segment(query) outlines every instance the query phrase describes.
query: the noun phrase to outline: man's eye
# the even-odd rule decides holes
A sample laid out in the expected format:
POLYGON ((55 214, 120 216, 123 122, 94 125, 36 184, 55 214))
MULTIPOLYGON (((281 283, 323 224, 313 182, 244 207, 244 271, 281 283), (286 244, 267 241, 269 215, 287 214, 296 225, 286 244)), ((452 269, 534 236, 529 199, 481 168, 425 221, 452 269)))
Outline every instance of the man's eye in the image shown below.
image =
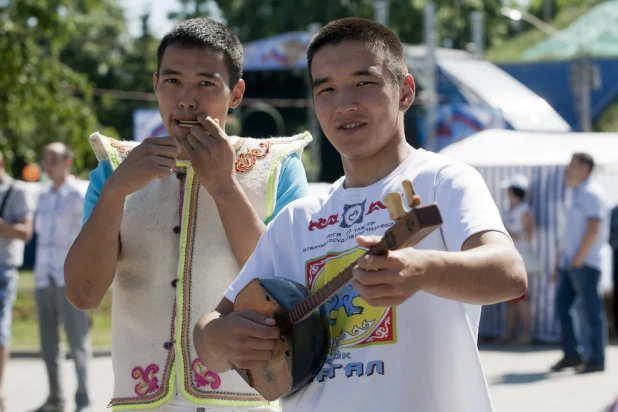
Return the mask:
POLYGON ((319 91, 318 94, 324 93, 327 92, 333 91, 334 89, 330 87, 326 88, 325 88, 319 91))
POLYGON ((199 84, 206 86, 214 86, 214 83, 213 83, 209 81, 203 81, 199 84))
POLYGON ((165 80, 164 81, 164 82, 171 83, 178 83, 178 80, 174 78, 170 78, 165 80))
POLYGON ((365 86, 370 84, 374 84, 374 82, 366 81, 362 82, 360 82, 359 81, 358 86, 365 86))

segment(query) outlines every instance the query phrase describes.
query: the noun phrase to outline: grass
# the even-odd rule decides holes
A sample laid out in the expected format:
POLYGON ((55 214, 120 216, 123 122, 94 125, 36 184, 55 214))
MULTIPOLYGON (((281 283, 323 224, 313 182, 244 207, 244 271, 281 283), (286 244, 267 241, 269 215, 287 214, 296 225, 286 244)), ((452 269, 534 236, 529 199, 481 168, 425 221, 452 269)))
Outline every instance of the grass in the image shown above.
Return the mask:
MULTIPOLYGON (((13 311, 12 338, 12 348, 35 350, 40 348, 37 313, 34 295, 34 277, 31 271, 21 271, 20 276, 17 296, 13 311)), ((100 306, 91 313, 93 323, 91 331, 91 340, 94 347, 108 347, 111 343, 111 293, 108 292, 104 298, 100 306)), ((67 348, 66 339, 63 329, 61 332, 61 338, 67 348)))

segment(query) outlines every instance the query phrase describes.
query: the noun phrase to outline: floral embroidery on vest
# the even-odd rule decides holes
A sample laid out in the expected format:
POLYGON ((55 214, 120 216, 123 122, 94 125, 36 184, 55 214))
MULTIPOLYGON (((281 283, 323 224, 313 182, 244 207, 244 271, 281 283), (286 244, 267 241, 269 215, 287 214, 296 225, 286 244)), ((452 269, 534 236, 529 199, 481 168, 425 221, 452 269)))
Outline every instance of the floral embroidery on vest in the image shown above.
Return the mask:
POLYGON ((244 153, 240 153, 237 160, 235 164, 235 169, 237 173, 244 173, 250 171, 255 165, 258 159, 263 159, 269 154, 271 142, 267 142, 265 143, 259 143, 260 148, 249 149, 244 153))
POLYGON ((159 389, 158 380, 155 375, 155 374, 159 372, 159 367, 155 364, 150 364, 145 370, 138 366, 133 369, 132 374, 133 379, 142 381, 135 386, 135 393, 140 397, 148 395, 151 392, 155 391, 159 389))
POLYGON ((197 387, 206 386, 210 385, 212 389, 218 389, 221 383, 221 379, 218 374, 207 369, 198 357, 192 362, 192 368, 196 376, 194 376, 197 387))
POLYGON ((120 155, 123 159, 127 157, 131 151, 133 149, 127 148, 125 147, 115 140, 113 139, 109 139, 110 145, 118 150, 118 151, 120 155))

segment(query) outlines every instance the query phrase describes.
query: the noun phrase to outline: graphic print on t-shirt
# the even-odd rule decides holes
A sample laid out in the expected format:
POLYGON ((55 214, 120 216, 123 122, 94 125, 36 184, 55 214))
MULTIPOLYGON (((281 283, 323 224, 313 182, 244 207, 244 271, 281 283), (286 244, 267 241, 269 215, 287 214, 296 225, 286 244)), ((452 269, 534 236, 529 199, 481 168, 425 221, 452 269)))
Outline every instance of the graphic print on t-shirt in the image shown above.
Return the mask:
MULTIPOLYGON (((363 300, 351 282, 322 306, 322 315, 328 320, 331 330, 331 347, 333 352, 341 347, 350 348, 378 344, 396 343, 395 308, 385 307, 372 307, 363 300)), ((384 232, 392 223, 376 226, 376 222, 366 217, 377 210, 383 209, 381 202, 373 202, 368 210, 365 209, 366 200, 358 204, 346 205, 339 216, 335 215, 315 220, 330 223, 321 228, 315 224, 310 224, 308 231, 329 227, 324 246, 348 241, 358 235, 379 227, 384 232)), ((307 260, 305 266, 305 277, 307 288, 312 292, 316 291, 364 254, 366 251, 357 246, 343 251, 329 251, 324 254, 324 249, 319 247, 309 248, 314 253, 321 253, 321 255, 307 260)))

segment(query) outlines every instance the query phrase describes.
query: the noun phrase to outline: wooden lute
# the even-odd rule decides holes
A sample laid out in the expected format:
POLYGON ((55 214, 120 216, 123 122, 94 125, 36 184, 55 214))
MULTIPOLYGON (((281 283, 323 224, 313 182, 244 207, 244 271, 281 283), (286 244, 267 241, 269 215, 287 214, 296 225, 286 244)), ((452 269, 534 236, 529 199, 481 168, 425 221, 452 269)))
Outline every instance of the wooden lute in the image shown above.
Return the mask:
MULTIPOLYGON (((300 284, 284 278, 274 277, 259 278, 251 281, 239 292, 234 304, 234 310, 251 309, 275 319, 280 331, 280 337, 276 343, 272 358, 266 366, 249 369, 235 369, 249 385, 258 391, 265 399, 272 401, 295 392, 310 382, 322 368, 330 350, 330 328, 326 319, 320 315, 318 309, 352 280, 352 270, 356 263, 354 262, 313 294, 300 284)), ((419 207, 420 199, 414 192, 411 181, 403 181, 403 187, 411 210, 407 212, 403 205, 402 194, 397 192, 386 195, 384 201, 395 224, 388 229, 380 242, 368 250, 365 254, 382 255, 389 251, 414 246, 442 224, 441 214, 435 203, 419 207)))

